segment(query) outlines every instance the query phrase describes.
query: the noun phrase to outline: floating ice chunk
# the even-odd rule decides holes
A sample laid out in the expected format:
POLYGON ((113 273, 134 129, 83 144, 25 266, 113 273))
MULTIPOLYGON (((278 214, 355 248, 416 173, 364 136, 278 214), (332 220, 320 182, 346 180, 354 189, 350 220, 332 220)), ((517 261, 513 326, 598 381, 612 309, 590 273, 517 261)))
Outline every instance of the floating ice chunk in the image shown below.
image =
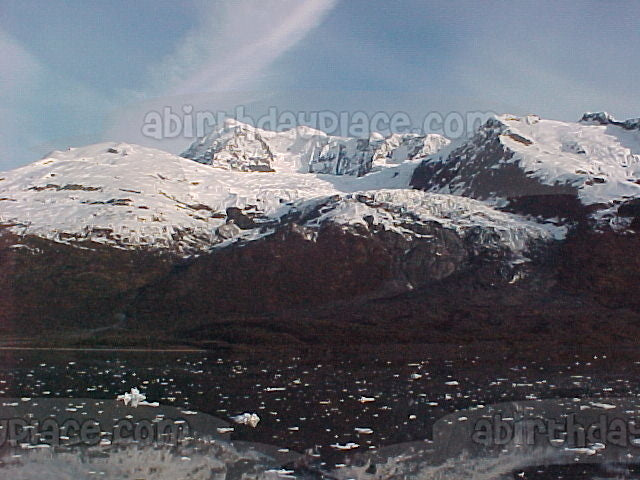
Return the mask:
POLYGON ((595 449, 586 447, 578 447, 576 448, 566 448, 564 449, 565 451, 579 454, 585 454, 590 456, 594 455, 598 452, 595 449))
POLYGON ((357 427, 354 429, 356 433, 361 434, 372 434, 373 432, 374 431, 370 428, 362 427, 357 427))
POLYGON ((244 413, 230 418, 236 423, 250 426, 254 429, 260 421, 260 419, 258 415, 254 413, 244 413))
POLYGON ((361 396, 359 400, 357 400, 361 403, 367 403, 375 401, 375 398, 373 397, 369 397, 361 396))
POLYGON ((125 392, 125 393, 117 396, 118 401, 122 400, 125 406, 131 406, 135 408, 142 402, 146 400, 146 396, 140 393, 138 389, 132 386, 130 393, 125 392))
POLYGON ((592 405, 594 407, 600 408, 608 410, 608 409, 612 409, 616 408, 616 406, 611 404, 601 403, 595 402, 591 402, 590 405, 592 405))
POLYGON ((278 469, 280 470, 272 469, 270 470, 266 470, 265 473, 269 474, 273 474, 278 478, 282 478, 293 479, 297 478, 294 474, 293 476, 294 471, 292 470, 278 469))
POLYGON ((349 450, 354 449, 359 447, 359 444, 353 442, 349 442, 345 444, 340 444, 338 443, 330 445, 333 448, 339 450, 349 450))

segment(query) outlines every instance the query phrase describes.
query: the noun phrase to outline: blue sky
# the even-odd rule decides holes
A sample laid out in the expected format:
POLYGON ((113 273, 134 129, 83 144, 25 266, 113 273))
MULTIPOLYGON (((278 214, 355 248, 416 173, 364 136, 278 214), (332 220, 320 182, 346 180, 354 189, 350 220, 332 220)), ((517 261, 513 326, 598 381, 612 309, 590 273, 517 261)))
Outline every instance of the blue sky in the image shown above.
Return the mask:
POLYGON ((639 30, 640 2, 527 2, 327 0, 227 0, 223 1, 109 0, 2 0, 0 7, 0 171, 36 160, 52 149, 107 140, 131 141, 178 152, 192 139, 153 140, 140 135, 145 112, 189 104, 197 110, 230 110, 236 105, 244 105, 256 116, 270 106, 298 111, 323 109, 408 112, 414 119, 427 112, 482 111, 536 113, 548 118, 574 120, 587 110, 606 110, 621 118, 640 116, 640 101, 637 84, 640 77, 639 30))

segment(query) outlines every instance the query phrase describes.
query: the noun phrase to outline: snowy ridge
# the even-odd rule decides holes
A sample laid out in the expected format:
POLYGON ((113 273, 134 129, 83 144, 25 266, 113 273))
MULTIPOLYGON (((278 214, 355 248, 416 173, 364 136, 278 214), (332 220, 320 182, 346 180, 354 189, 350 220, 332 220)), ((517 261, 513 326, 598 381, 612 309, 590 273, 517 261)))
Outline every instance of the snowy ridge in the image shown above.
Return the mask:
POLYGON ((389 188, 407 188, 415 163, 408 163, 380 170, 364 177, 307 174, 292 172, 270 173, 221 170, 154 149, 129 144, 104 143, 55 152, 35 163, 0 174, 0 221, 17 233, 37 235, 59 241, 90 240, 122 246, 176 247, 180 249, 201 248, 216 241, 216 229, 226 223, 226 208, 237 207, 265 216, 273 215, 285 205, 299 200, 385 186, 389 188))
POLYGON ((383 189, 339 195, 329 198, 311 200, 295 205, 292 209, 303 212, 302 217, 311 217, 302 225, 312 228, 320 227, 328 221, 345 226, 358 225, 367 229, 372 228, 393 231, 406 237, 429 238, 429 234, 421 234, 419 226, 431 223, 453 230, 463 238, 470 234, 478 235, 478 243, 506 249, 514 253, 523 253, 532 241, 548 241, 562 239, 566 232, 566 228, 524 220, 516 215, 500 212, 476 200, 457 196, 438 194, 408 189, 383 189))
POLYGON ((635 126, 639 121, 616 122, 607 114, 585 114, 581 123, 575 123, 545 120, 533 115, 521 117, 510 115, 496 116, 480 127, 474 136, 451 145, 426 160, 411 184, 434 191, 475 197, 495 204, 503 203, 506 198, 526 195, 575 194, 583 205, 596 205, 611 206, 630 198, 640 196, 640 131, 635 126), (535 185, 553 187, 544 190, 535 185))
POLYGON ((628 132, 616 125, 606 126, 569 123, 541 119, 531 116, 520 118, 504 116, 500 120, 507 126, 507 130, 501 138, 504 144, 516 153, 513 161, 519 161, 522 168, 545 184, 565 183, 577 187, 579 191, 578 196, 584 204, 609 203, 613 201, 640 195, 640 186, 637 182, 640 177, 640 132, 628 132), (520 136, 532 142, 529 146, 515 136, 520 136))

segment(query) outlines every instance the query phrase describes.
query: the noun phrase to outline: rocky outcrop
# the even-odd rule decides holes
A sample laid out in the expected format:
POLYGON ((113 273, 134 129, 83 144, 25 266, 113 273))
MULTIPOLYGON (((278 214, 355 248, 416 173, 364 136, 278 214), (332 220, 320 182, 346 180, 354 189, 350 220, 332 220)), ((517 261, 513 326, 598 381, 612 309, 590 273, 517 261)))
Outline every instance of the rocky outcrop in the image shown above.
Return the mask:
POLYGON ((617 210, 617 215, 624 217, 640 217, 640 197, 635 199, 629 200, 620 204, 617 210))
POLYGON ((617 213, 618 217, 623 217, 623 219, 630 222, 629 227, 635 231, 640 233, 640 198, 636 198, 623 202, 617 209, 617 213))

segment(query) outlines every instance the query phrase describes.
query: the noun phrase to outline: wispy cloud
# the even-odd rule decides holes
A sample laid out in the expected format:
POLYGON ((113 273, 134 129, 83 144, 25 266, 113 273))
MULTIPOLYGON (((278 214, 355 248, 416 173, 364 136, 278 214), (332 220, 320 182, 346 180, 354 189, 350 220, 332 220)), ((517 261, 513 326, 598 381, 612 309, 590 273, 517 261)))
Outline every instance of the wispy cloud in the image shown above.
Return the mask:
POLYGON ((200 7, 200 24, 185 37, 174 53, 165 58, 154 70, 156 88, 170 95, 194 94, 207 92, 251 87, 264 77, 267 67, 298 42, 311 30, 320 24, 327 14, 335 5, 338 0, 241 0, 233 2, 222 2, 200 7))
POLYGON ((4 86, 0 91, 0 95, 4 98, 12 91, 32 81, 35 75, 41 68, 37 60, 18 42, 0 28, 0 83, 4 86))
POLYGON ((45 65, 20 42, 0 28, 0 121, 0 170, 8 169, 26 161, 32 161, 54 148, 62 148, 75 143, 73 140, 79 137, 86 143, 99 139, 100 118, 112 105, 111 101, 93 89, 65 76, 62 71, 53 71, 45 65))
MULTIPOLYGON (((231 90, 265 88, 264 79, 269 78, 269 66, 279 57, 305 37, 313 28, 319 25, 338 0, 246 0, 213 2, 194 0, 197 4, 197 14, 193 29, 177 42, 174 52, 164 58, 150 59, 151 75, 146 87, 133 93, 123 88, 115 95, 97 90, 95 86, 81 83, 65 74, 64 68, 53 70, 22 43, 0 27, 0 170, 33 160, 52 149, 109 139, 146 142, 138 135, 123 135, 123 132, 139 132, 141 117, 135 105, 142 101, 163 98, 162 105, 166 105, 173 96, 187 94, 195 101, 194 94, 216 91, 221 95, 231 90)), ((249 101, 235 96, 237 102, 249 101)))
POLYGON ((0 170, 13 165, 18 161, 22 160, 25 154, 22 143, 26 140, 24 128, 28 125, 29 118, 26 112, 20 110, 20 97, 24 94, 28 94, 35 85, 42 68, 36 59, 31 55, 14 39, 0 28, 0 85, 2 85, 0 92, 0 151, 2 155, 0 159, 0 170))
POLYGON ((196 110, 224 111, 233 112, 236 105, 242 105, 251 110, 251 106, 266 101, 277 73, 271 68, 276 60, 291 49, 324 20, 339 0, 240 0, 231 2, 210 2, 198 4, 198 22, 178 43, 174 52, 157 62, 151 69, 151 81, 143 96, 132 102, 124 102, 120 111, 114 111, 108 120, 106 134, 108 138, 137 143, 174 152, 181 152, 193 139, 178 137, 155 140, 142 135, 142 121, 148 111, 161 111, 167 106, 178 112, 185 104, 194 105, 196 110))

